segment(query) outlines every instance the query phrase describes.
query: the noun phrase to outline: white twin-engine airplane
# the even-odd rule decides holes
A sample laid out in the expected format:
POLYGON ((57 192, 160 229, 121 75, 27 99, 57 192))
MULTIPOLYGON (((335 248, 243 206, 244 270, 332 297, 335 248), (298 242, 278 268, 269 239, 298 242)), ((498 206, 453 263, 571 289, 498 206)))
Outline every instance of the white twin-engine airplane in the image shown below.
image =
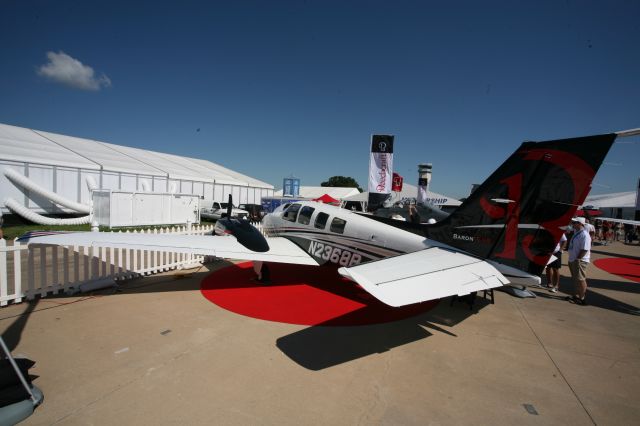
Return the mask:
POLYGON ((355 282, 382 302, 395 307, 456 295, 463 295, 508 284, 536 284, 564 229, 588 194, 591 182, 618 134, 612 134, 542 142, 524 142, 453 214, 434 224, 418 224, 357 213, 331 206, 308 201, 288 204, 263 218, 265 236, 245 220, 222 218, 216 223, 216 233, 234 237, 149 234, 129 234, 102 232, 61 233, 49 235, 28 234, 21 238, 29 243, 131 248, 201 254, 224 258, 312 265, 335 265, 341 275, 355 282))

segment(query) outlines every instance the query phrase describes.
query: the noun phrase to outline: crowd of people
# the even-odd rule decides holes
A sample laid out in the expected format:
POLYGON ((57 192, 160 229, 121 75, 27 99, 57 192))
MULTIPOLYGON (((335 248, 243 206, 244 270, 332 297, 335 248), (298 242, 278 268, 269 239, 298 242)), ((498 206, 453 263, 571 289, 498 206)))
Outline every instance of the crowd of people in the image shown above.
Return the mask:
POLYGON ((587 283, 587 272, 590 262, 591 246, 595 242, 605 245, 624 239, 625 244, 632 244, 640 234, 638 226, 616 223, 604 220, 595 220, 595 224, 591 224, 589 220, 582 217, 573 217, 565 235, 563 234, 553 253, 555 260, 548 264, 546 270, 546 287, 555 294, 558 290, 560 278, 559 270, 562 264, 562 251, 568 251, 568 263, 573 285, 573 295, 565 297, 571 304, 586 305, 587 283))
POLYGON ((618 222, 613 222, 605 220, 595 219, 594 224, 595 232, 594 237, 594 241, 600 242, 603 245, 608 245, 615 241, 623 241, 627 244, 632 244, 633 242, 638 240, 640 233, 639 227, 628 224, 622 224, 618 222))

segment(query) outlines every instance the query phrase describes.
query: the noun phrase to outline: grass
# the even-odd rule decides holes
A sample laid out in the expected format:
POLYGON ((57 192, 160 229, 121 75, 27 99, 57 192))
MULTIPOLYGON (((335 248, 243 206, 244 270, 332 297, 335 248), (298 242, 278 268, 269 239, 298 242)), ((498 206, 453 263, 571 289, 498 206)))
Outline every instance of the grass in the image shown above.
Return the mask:
MULTIPOLYGON (((26 224, 16 224, 14 225, 6 225, 2 229, 5 240, 12 240, 30 231, 82 231, 86 232, 91 230, 90 224, 80 225, 48 225, 26 224)), ((99 227, 99 231, 103 232, 116 231, 124 231, 145 230, 149 229, 171 227, 180 225, 163 225, 161 226, 151 226, 137 227, 117 228, 99 227)), ((210 225, 211 223, 203 220, 200 225, 210 225)))
MULTIPOLYGON (((90 224, 80 225, 47 225, 27 224, 22 225, 9 225, 2 228, 5 240, 12 240, 30 231, 90 231, 90 224)), ((106 229, 102 228, 99 230, 103 231, 106 229)))

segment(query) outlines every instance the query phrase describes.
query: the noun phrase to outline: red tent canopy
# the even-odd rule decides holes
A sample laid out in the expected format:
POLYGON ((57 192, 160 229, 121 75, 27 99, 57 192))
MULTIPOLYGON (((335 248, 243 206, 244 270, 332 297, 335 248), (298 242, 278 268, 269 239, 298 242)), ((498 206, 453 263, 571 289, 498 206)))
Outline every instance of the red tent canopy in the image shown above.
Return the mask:
POLYGON ((325 204, 338 205, 340 204, 340 201, 332 197, 327 194, 325 194, 320 197, 313 199, 313 201, 325 203, 325 204))
POLYGON ((585 216, 585 212, 588 216, 594 217, 602 215, 602 213, 600 210, 592 209, 578 209, 576 212, 576 216, 585 216))

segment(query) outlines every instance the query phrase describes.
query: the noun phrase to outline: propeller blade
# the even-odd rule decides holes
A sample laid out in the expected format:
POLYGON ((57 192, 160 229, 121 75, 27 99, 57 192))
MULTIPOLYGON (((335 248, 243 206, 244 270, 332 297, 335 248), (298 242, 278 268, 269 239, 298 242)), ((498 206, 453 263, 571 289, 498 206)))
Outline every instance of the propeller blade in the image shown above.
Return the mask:
POLYGON ((231 218, 233 206, 232 201, 232 196, 230 193, 228 197, 227 215, 228 218, 231 218))
POLYGON ((269 250, 269 246, 266 239, 259 230, 244 219, 233 219, 229 217, 225 217, 217 220, 215 227, 215 232, 217 235, 221 235, 225 234, 234 236, 240 244, 252 251, 259 252, 265 252, 269 250))

